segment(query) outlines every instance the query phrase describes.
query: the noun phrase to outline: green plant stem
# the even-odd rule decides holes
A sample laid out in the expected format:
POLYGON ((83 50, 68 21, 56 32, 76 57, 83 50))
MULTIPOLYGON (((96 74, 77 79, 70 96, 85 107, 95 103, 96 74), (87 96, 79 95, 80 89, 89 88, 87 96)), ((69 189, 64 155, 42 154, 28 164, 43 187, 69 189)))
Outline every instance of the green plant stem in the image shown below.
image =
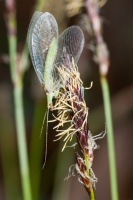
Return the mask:
POLYGON ((16 121, 17 137, 18 148, 19 158, 20 165, 21 179, 22 183, 23 195, 25 200, 31 200, 31 192, 30 183, 29 172, 28 163, 27 152, 26 139, 25 134, 24 117, 23 109, 22 94, 22 84, 20 83, 16 85, 14 89, 14 93, 15 109, 15 117, 16 121))
POLYGON ((95 200, 95 196, 93 188, 90 188, 90 198, 91 200, 95 200))
POLYGON ((13 94, 14 94, 15 112, 15 117, 17 134, 18 152, 19 156, 20 170, 22 187, 23 195, 23 199, 26 200, 31 200, 32 198, 30 184, 29 172, 28 163, 27 151, 26 138, 24 119, 23 105, 22 96, 22 88, 23 90, 22 83, 22 75, 16 65, 16 53, 17 39, 15 35, 9 35, 9 52, 10 62, 10 66, 12 81, 14 85, 14 89, 13 94))
MULTIPOLYGON (((87 154, 85 153, 87 152, 84 152, 85 162, 87 173, 89 178, 91 172, 89 168, 89 164, 90 166, 89 162, 89 158, 87 154)), ((89 197, 90 195, 90 200, 95 200, 95 195, 92 183, 91 181, 89 187, 90 188, 89 197)))
POLYGON ((118 200, 118 191, 117 178, 116 167, 115 150, 114 137, 113 124, 112 120, 111 105, 109 89, 108 82, 106 78, 107 77, 101 76, 101 84, 103 96, 104 104, 105 115, 107 131, 107 136, 108 150, 109 160, 110 178, 111 190, 112 200, 118 200))

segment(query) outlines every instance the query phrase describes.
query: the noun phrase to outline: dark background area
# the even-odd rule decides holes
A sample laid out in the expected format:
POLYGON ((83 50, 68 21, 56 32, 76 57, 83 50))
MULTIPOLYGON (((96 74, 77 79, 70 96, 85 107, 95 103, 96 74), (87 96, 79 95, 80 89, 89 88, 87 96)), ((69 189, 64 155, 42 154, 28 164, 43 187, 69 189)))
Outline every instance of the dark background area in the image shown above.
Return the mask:
MULTIPOLYGON (((133 184, 133 159, 132 155, 133 149, 133 0, 109 0, 100 11, 103 27, 103 34, 110 53, 110 65, 108 77, 110 88, 112 106, 115 137, 117 170, 118 174, 119 196, 119 200, 133 200, 133 194, 132 190, 133 184)), ((7 186, 9 193, 16 196, 16 199, 21 199, 21 191, 18 158, 16 138, 16 134, 14 116, 13 91, 13 87, 10 76, 9 60, 8 55, 8 42, 5 19, 6 12, 5 5, 5 1, 0 1, 0 199, 5 200, 5 184, 9 183, 7 186)), ((87 17, 85 8, 83 8, 81 13, 71 17, 67 17, 66 6, 66 1, 58 1, 51 0, 44 3, 44 12, 47 11, 54 15, 57 21, 59 28, 59 32, 63 31, 68 26, 76 24, 80 26, 84 32, 86 41, 84 49, 78 64, 82 79, 85 87, 89 86, 91 81, 93 81, 93 87, 85 92, 85 97, 89 111, 89 123, 91 134, 97 134, 104 130, 106 122, 104 118, 103 103, 98 66, 93 62, 92 53, 89 49, 89 45, 93 40, 87 31, 86 18, 87 17)), ((75 162, 75 158, 70 161, 69 156, 71 153, 75 157, 74 150, 67 150, 61 154, 61 148, 59 142, 53 142, 54 136, 51 123, 49 126, 48 151, 48 160, 45 169, 42 171, 40 187, 40 199, 51 199, 54 192, 55 183, 58 185, 58 200, 77 200, 88 199, 87 193, 82 185, 78 182, 77 177, 71 178, 67 182, 63 180, 67 175, 69 166, 75 162), (56 181, 58 150, 62 161, 62 169, 60 178, 56 181)), ((24 75, 24 90, 23 95, 28 148, 30 153, 30 145, 33 132, 36 132, 39 146, 39 136, 46 105, 46 97, 29 60, 29 67, 24 75)), ((97 142, 101 147, 93 153, 95 156, 93 168, 98 181, 96 185, 96 196, 98 200, 110 200, 109 168, 106 136, 97 142)), ((17 32, 18 46, 18 51, 21 51, 25 42, 29 23, 34 9, 35 1, 18 0, 16 3, 18 34, 17 32)), ((33 150, 36 154, 37 149, 33 150)))

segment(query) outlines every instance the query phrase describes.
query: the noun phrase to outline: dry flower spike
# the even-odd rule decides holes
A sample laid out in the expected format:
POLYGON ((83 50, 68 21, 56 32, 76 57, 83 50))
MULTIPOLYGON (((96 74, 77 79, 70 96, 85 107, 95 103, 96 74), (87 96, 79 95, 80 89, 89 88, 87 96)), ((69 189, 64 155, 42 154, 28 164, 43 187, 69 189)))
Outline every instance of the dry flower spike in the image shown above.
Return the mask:
MULTIPOLYGON (((61 87, 59 92, 54 106, 53 105, 52 111, 57 111, 57 116, 54 116, 54 121, 56 121, 59 123, 54 128, 57 132, 56 136, 57 138, 56 140, 63 138, 64 144, 62 150, 63 151, 67 145, 67 143, 72 141, 72 137, 76 135, 78 143, 80 147, 81 153, 76 152, 77 162, 75 166, 76 173, 80 175, 80 180, 84 185, 90 196, 95 187, 95 183, 98 181, 92 169, 93 159, 94 158, 93 151, 98 147, 95 141, 96 140, 104 137, 105 131, 97 136, 92 137, 91 133, 88 127, 88 109, 85 102, 84 97, 84 89, 77 66, 74 62, 74 59, 70 60, 70 58, 64 49, 64 56, 66 63, 58 68, 62 81, 67 80, 65 85, 61 87), (59 127, 61 127, 67 123, 69 123, 69 127, 66 131, 59 127)), ((68 178, 72 175, 74 175, 73 171, 70 167, 70 172, 68 178)))

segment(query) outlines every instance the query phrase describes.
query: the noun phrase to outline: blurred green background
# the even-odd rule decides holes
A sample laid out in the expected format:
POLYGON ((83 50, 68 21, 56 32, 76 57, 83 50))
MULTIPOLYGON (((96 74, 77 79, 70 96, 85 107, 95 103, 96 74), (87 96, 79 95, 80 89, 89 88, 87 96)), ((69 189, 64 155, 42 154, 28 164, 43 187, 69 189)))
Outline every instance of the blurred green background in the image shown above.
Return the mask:
MULTIPOLYGON (((133 1, 129 0, 109 0, 100 11, 103 23, 103 35, 110 52, 110 67, 108 77, 110 85, 114 126, 118 177, 119 190, 120 200, 129 200, 133 199, 132 185, 133 183, 133 159, 132 155, 133 149, 133 1)), ((78 177, 72 177, 67 181, 63 181, 68 174, 69 166, 75 163, 75 150, 71 148, 67 148, 63 153, 61 152, 62 142, 53 142, 56 133, 52 130, 53 124, 50 123, 48 129, 48 154, 46 167, 42 170, 44 160, 45 148, 45 127, 40 140, 40 132, 46 108, 46 97, 34 71, 34 70, 29 58, 29 64, 23 78, 23 91, 24 111, 26 127, 26 132, 31 179, 33 195, 33 199, 56 200, 87 200, 88 196, 82 184, 78 182, 78 177)), ((23 199, 21 186, 18 156, 18 152, 14 114, 13 88, 10 73, 8 52, 9 54, 6 20, 7 11, 5 5, 6 1, 0 1, 0 200, 6 200, 23 199)), ((66 27, 77 24, 81 27, 85 35, 85 46, 78 64, 82 79, 85 87, 89 86, 91 81, 93 81, 93 87, 85 92, 85 97, 89 111, 89 124, 90 130, 93 135, 105 130, 106 123, 104 119, 103 103, 100 83, 98 66, 95 63, 89 48, 93 43, 92 37, 88 32, 89 26, 85 6, 78 12, 72 12, 74 8, 72 2, 75 2, 75 6, 78 5, 78 1, 58 0, 44 0, 43 10, 52 13, 57 21, 61 33, 66 27)), ((93 168, 98 181, 96 185, 96 195, 97 199, 107 200, 111 199, 110 194, 109 173, 106 137, 97 142, 101 147, 95 151, 95 156, 93 168)), ((20 54, 25 44, 28 27, 30 20, 34 11, 36 1, 16 0, 16 6, 17 28, 17 49, 20 54)))

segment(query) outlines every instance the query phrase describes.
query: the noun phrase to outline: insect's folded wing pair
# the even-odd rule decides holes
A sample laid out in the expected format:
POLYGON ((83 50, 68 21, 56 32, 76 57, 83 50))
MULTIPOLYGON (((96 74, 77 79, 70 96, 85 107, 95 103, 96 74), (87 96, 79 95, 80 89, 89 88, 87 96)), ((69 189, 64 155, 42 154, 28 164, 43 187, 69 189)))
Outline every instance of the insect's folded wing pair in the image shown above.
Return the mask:
POLYGON ((49 13, 47 13, 35 12, 35 13, 32 18, 29 29, 28 34, 28 45, 32 61, 34 67, 38 77, 41 84, 45 84, 45 78, 44 74, 45 68, 49 68, 48 70, 52 73, 53 67, 56 67, 56 63, 58 63, 58 65, 63 63, 63 57, 62 57, 64 47, 66 51, 70 58, 74 58, 75 63, 77 63, 82 52, 84 45, 84 36, 82 31, 78 26, 74 26, 67 28, 59 37, 59 41, 58 38, 58 26, 56 21, 54 17, 49 13), (51 45, 53 37, 56 41, 55 45, 57 45, 57 50, 56 54, 52 53, 52 49, 51 45), (53 66, 49 66, 46 64, 47 59, 52 59, 53 66), (48 55, 50 51, 51 56, 48 56, 48 55))
MULTIPOLYGON (((28 39, 28 44, 29 50, 33 65, 38 77, 41 84, 45 84, 44 75, 45 64, 46 62, 47 56, 50 46, 53 37, 54 39, 55 37, 56 44, 55 44, 57 47, 58 39, 58 26, 56 21, 54 17, 49 13, 35 12, 31 20, 28 32, 28 36, 27 41, 28 39)), ((52 54, 51 57, 52 59, 52 54)))

